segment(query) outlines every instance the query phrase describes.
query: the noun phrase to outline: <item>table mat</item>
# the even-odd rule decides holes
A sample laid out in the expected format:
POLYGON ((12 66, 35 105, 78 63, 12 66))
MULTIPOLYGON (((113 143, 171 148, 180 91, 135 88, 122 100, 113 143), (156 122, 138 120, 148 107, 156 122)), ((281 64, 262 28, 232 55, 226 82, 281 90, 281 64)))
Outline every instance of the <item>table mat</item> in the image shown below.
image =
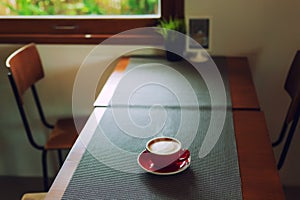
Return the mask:
MULTIPOLYGON (((231 107, 229 87, 226 68, 226 57, 215 57, 212 62, 197 63, 193 63, 193 65, 185 60, 177 62, 172 62, 168 61, 164 58, 158 57, 130 57, 129 63, 108 105, 101 105, 95 104, 95 106, 151 106, 155 104, 159 104, 166 107, 172 107, 177 106, 181 107, 188 106, 193 106, 206 107, 211 105, 210 94, 207 85, 202 76, 196 69, 195 66, 202 68, 206 67, 211 69, 217 66, 225 87, 227 98, 227 106, 231 107)), ((211 79, 218 79, 214 72, 210 72, 211 79)), ((222 107, 225 102, 221 102, 222 107)))
MULTIPOLYGON (((226 116, 225 125, 218 141, 212 151, 205 158, 199 158, 198 153, 208 128, 210 118, 211 110, 202 108, 175 108, 164 108, 167 117, 162 127, 155 136, 172 136, 184 141, 191 136, 192 131, 195 121, 193 116, 199 112, 199 126, 196 130, 196 135, 189 147, 191 154, 191 166, 186 170, 176 175, 164 176, 155 175, 145 172, 137 165, 136 157, 128 159, 102 142, 103 139, 107 139, 117 147, 131 153, 135 156, 144 149, 146 143, 151 137, 139 138, 128 135, 124 129, 121 129, 114 116, 114 108, 101 108, 106 110, 74 174, 64 194, 62 199, 162 199, 232 199, 242 199, 241 186, 238 161, 231 110, 229 109, 226 116), (190 118, 181 133, 176 133, 180 128, 183 113, 187 113, 190 118), (112 167, 108 163, 114 163, 118 166, 122 166, 132 172, 125 172, 112 167)), ((149 122, 148 108, 117 108, 117 113, 126 110, 131 114, 132 119, 138 125, 143 126, 149 122)), ((131 125, 126 123, 121 126, 126 127, 131 125)), ((159 123, 159 120, 152 123, 159 123)))

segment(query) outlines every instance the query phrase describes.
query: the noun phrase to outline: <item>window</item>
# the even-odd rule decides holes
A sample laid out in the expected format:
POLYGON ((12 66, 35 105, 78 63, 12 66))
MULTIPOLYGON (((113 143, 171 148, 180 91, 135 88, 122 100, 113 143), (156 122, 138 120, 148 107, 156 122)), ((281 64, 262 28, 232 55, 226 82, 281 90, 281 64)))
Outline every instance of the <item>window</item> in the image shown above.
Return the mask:
POLYGON ((98 0, 70 0, 66 1, 60 0, 2 0, 0 10, 2 17, 0 17, 0 26, 6 28, 0 29, 0 42, 11 43, 23 43, 32 42, 41 43, 84 44, 97 44, 110 36, 129 29, 148 26, 155 26, 160 16, 165 18, 172 16, 183 17, 184 4, 183 0, 102 0, 98 2, 106 2, 111 6, 113 2, 116 4, 109 9, 104 10, 105 6, 101 5, 95 4, 98 0), (54 7, 51 2, 69 2, 69 4, 64 4, 70 7, 70 9, 61 9, 56 3, 54 7), (6 2, 22 2, 23 8, 16 10, 17 4, 12 5, 6 2), (7 16, 2 16, 4 12, 7 16), (30 4, 29 2, 35 2, 30 4))
POLYGON ((0 7, 0 15, 9 17, 18 16, 29 16, 30 18, 34 18, 53 17, 57 16, 60 18, 64 17, 67 18, 77 17, 94 18, 101 18, 110 17, 119 18, 126 17, 149 18, 160 18, 160 0, 82 0, 14 0, 2 0, 0 7))

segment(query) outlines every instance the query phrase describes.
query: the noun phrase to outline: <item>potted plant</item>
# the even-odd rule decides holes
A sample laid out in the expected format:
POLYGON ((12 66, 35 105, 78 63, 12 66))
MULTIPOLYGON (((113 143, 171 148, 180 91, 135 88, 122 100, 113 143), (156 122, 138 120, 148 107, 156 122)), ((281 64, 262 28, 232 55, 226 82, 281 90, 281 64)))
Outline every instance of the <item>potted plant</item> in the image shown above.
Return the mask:
POLYGON ((177 61, 182 59, 183 58, 179 55, 167 50, 173 50, 175 49, 179 51, 179 52, 183 52, 185 47, 185 41, 184 37, 179 37, 180 34, 173 31, 177 31, 181 33, 185 34, 186 31, 184 19, 170 17, 168 20, 164 19, 160 20, 158 26, 158 32, 162 35, 164 39, 164 43, 166 51, 166 56, 168 60, 173 61, 177 61), (172 31, 169 30, 174 30, 172 31))

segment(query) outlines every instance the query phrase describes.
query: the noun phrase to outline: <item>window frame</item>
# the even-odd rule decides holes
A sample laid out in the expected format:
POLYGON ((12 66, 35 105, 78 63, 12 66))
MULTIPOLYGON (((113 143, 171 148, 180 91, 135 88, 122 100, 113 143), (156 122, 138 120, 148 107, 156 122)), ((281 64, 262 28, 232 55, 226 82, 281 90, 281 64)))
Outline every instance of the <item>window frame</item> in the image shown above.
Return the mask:
MULTIPOLYGON (((103 41, 107 38, 123 31, 141 27, 145 27, 156 26, 159 19, 151 19, 147 18, 143 19, 132 18, 118 19, 101 19, 97 18, 93 19, 87 19, 85 18, 81 19, 77 18, 70 19, 60 18, 62 19, 54 18, 39 18, 41 19, 33 18, 0 18, 0 27, 6 27, 1 29, 0 30, 0 43, 27 43, 31 42, 47 44, 97 44, 103 41)), ((184 0, 161 0, 161 18, 177 17, 182 18, 184 17, 184 0)), ((150 40, 145 38, 140 38, 139 42, 143 44, 150 40)))

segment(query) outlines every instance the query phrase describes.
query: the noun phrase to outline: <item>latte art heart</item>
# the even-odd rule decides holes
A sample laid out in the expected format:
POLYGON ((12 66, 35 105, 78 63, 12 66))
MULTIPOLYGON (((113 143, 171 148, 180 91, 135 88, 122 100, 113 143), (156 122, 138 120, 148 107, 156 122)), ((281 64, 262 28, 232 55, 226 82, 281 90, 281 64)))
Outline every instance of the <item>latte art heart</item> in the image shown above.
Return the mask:
POLYGON ((159 154, 169 154, 177 152, 180 148, 180 144, 179 144, 175 141, 166 141, 160 140, 162 141, 157 141, 153 143, 149 146, 149 148, 151 151, 151 152, 159 154))

